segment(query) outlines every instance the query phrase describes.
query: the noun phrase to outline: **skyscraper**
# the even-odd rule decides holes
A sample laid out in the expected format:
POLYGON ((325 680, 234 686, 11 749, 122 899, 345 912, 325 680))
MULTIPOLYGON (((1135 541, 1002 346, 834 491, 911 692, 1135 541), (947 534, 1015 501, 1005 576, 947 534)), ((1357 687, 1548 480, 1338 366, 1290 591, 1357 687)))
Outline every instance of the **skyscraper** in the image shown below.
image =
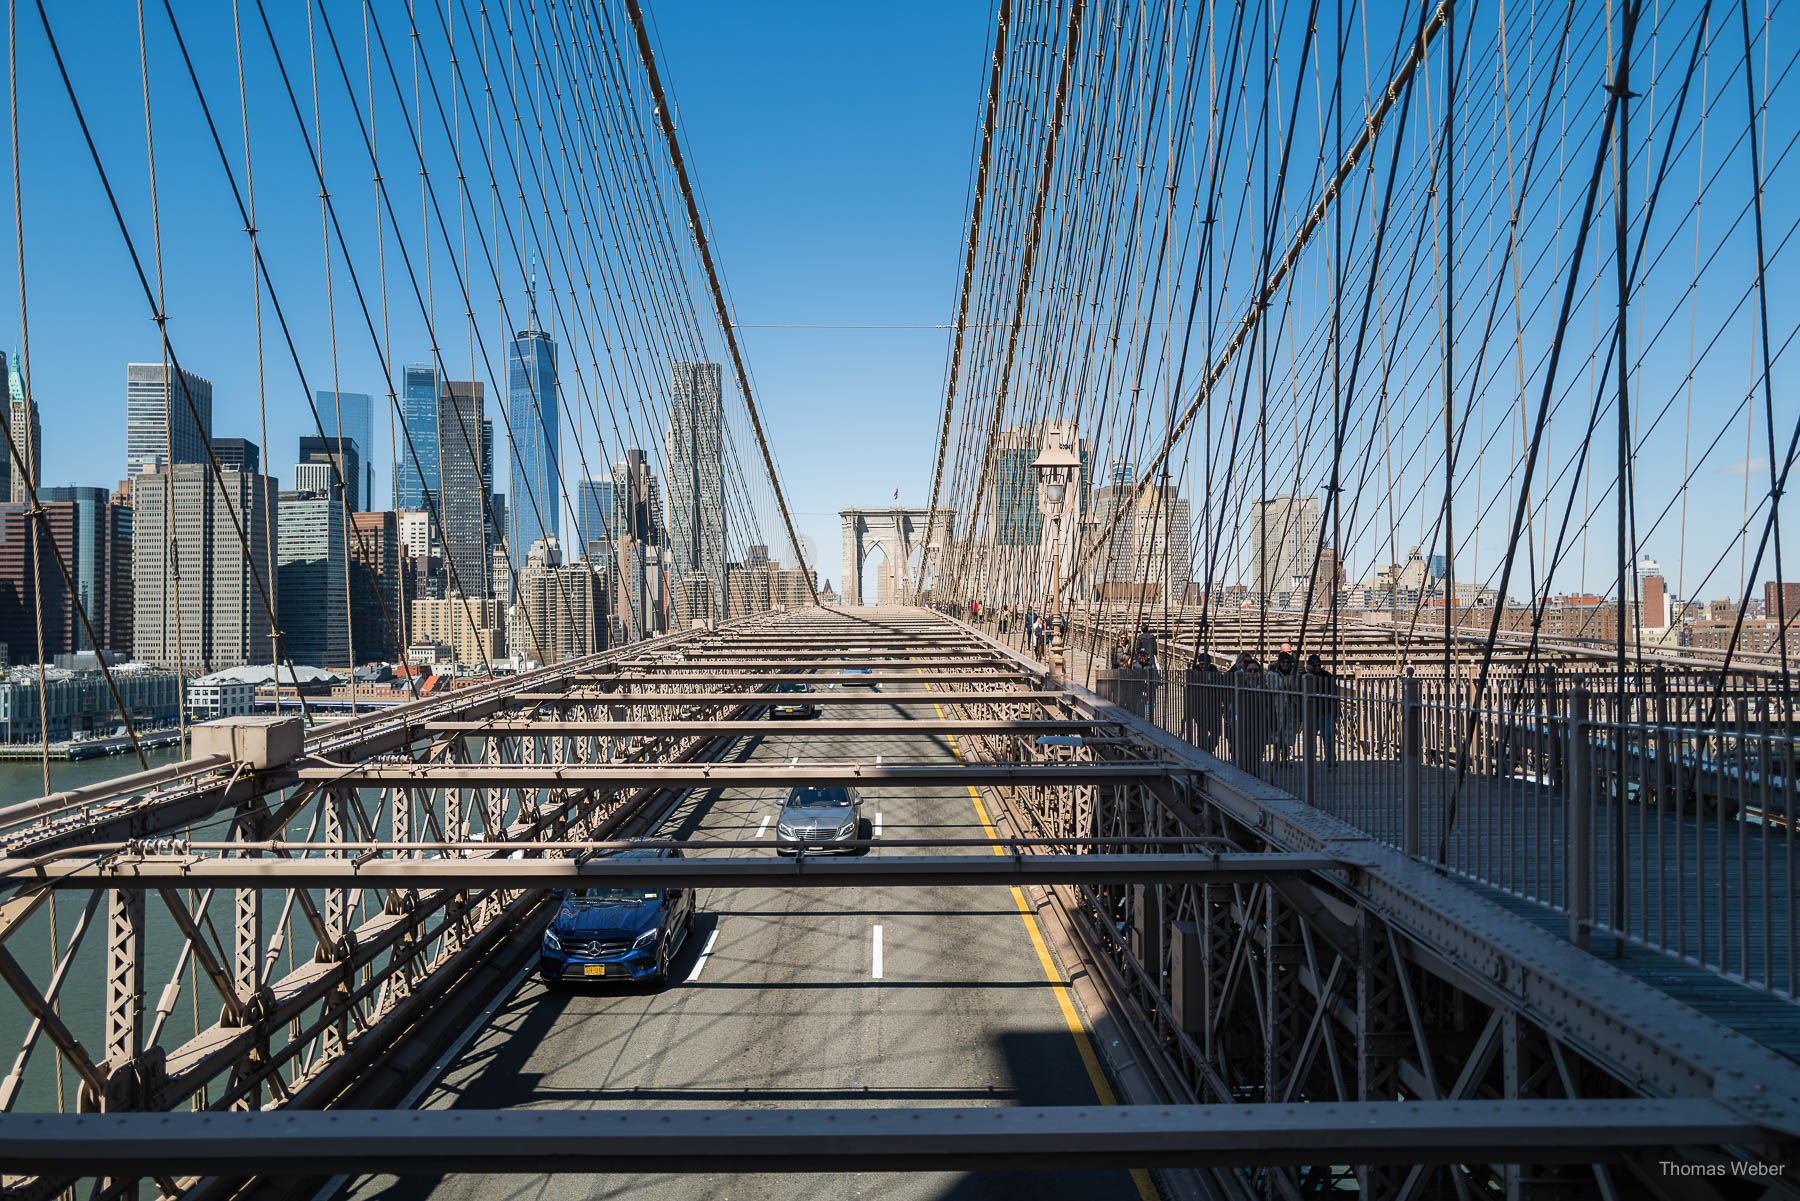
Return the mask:
POLYGON ((646 453, 640 449, 629 449, 623 460, 613 466, 612 479, 614 504, 613 529, 615 537, 632 539, 644 545, 661 546, 664 541, 660 482, 650 468, 646 453))
POLYGON ((376 511, 352 513, 352 535, 349 546, 351 562, 351 620, 354 656, 359 663, 392 659, 405 651, 397 642, 404 628, 401 563, 402 554, 397 513, 376 511))
POLYGON ((1105 596, 1158 599, 1165 596, 1179 604, 1192 570, 1189 503, 1174 485, 1150 485, 1139 498, 1130 465, 1115 464, 1109 473, 1110 483, 1095 490, 1088 537, 1095 542, 1090 555, 1092 579, 1105 596))
MULTIPOLYGON (((131 651, 131 506, 103 488, 40 488, 37 499, 43 504, 68 504, 74 511, 74 545, 63 550, 69 573, 76 578, 76 593, 103 650, 131 651)), ((70 649, 94 650, 79 618, 70 613, 70 649)))
MULTIPOLYGON (((65 486, 38 489, 40 502, 46 506, 68 504, 73 511, 73 544, 64 548, 64 556, 75 582, 76 594, 103 649, 127 652, 131 645, 132 508, 104 488, 65 486)), ((71 650, 94 650, 78 616, 71 613, 71 650)), ((60 585, 60 573, 52 563, 50 567, 60 585)))
POLYGON ((276 482, 265 476, 228 470, 223 473, 223 490, 207 464, 179 464, 142 472, 133 484, 133 657, 156 666, 200 673, 272 660, 270 618, 256 582, 258 576, 278 605, 278 589, 269 557, 269 523, 276 521, 276 482), (228 503, 244 529, 245 544, 241 546, 228 503))
MULTIPOLYGON (((41 430, 38 408, 34 397, 28 394, 24 378, 22 352, 16 348, 7 369, 9 404, 9 426, 15 447, 29 474, 14 470, 10 473, 9 491, 13 503, 30 503, 31 490, 41 482, 41 430)), ((12 453, 8 450, 0 453, 10 464, 12 453)))
POLYGON ((340 668, 350 666, 345 512, 342 497, 335 487, 320 491, 290 491, 280 493, 277 529, 278 607, 287 654, 296 665, 340 668))
POLYGON ((351 485, 352 510, 372 508, 375 502, 374 485, 373 405, 370 395, 365 393, 318 391, 314 394, 320 420, 327 437, 345 436, 353 440, 361 465, 361 478, 351 485))
POLYGON ((214 456, 218 459, 221 468, 254 474, 260 474, 260 449, 257 443, 244 438, 214 438, 211 443, 214 456))
MULTIPOLYGON (((1026 603, 1049 587, 1048 574, 1051 556, 1038 474, 1033 464, 1046 445, 1048 431, 1063 428, 1052 422, 1007 428, 999 434, 985 502, 996 552, 976 568, 977 589, 985 600, 1001 603, 1026 603)), ((1079 456, 1079 471, 1070 494, 1064 501, 1062 527, 1066 550, 1071 550, 1088 507, 1090 492, 1090 448, 1086 439, 1076 438, 1073 445, 1079 456)), ((885 577, 878 586, 891 592, 895 581, 885 577)))
POLYGON ((38 636, 41 628, 44 663, 74 651, 94 649, 75 606, 78 601, 103 649, 125 652, 130 643, 129 582, 131 511, 100 488, 61 487, 40 490, 43 520, 41 527, 27 502, 0 503, 0 640, 8 645, 14 663, 38 662, 38 636), (59 552, 76 584, 72 597, 55 560, 59 552))
POLYGON ((212 383, 189 372, 167 369, 160 363, 127 364, 127 476, 137 476, 171 462, 178 465, 206 462, 206 444, 212 433, 212 383))
MULTIPOLYGON (((1038 548, 1042 538, 1043 513, 1037 471, 1032 465, 1045 446, 1046 424, 1008 428, 999 437, 990 491, 990 512, 998 545, 1038 548)), ((1074 495, 1065 500, 1064 521, 1085 511, 1091 490, 1090 451, 1088 440, 1079 437, 1076 448, 1081 461, 1074 495)), ((1129 477, 1130 464, 1122 465, 1129 477)))
POLYGON ((518 332, 508 348, 508 414, 512 447, 508 491, 507 542, 514 571, 522 571, 531 547, 542 537, 559 538, 561 505, 559 417, 555 344, 548 333, 538 328, 534 298, 529 298, 527 329, 518 332))
POLYGON ((542 539, 534 543, 519 576, 519 595, 515 611, 515 623, 508 633, 508 646, 513 652, 545 664, 604 649, 608 624, 604 577, 586 564, 563 564, 560 544, 554 539, 542 539))
POLYGON ((683 593, 694 598, 688 617, 722 617, 725 594, 726 516, 724 486, 724 424, 720 365, 715 363, 675 363, 667 443, 667 531, 675 581, 701 574, 711 583, 706 591, 683 593))
POLYGON ((613 518, 612 529, 616 585, 610 591, 622 638, 630 642, 659 630, 660 549, 664 541, 660 486, 644 451, 632 448, 612 469, 613 518))
POLYGON ((1254 502, 1250 569, 1254 574, 1259 599, 1266 600, 1277 593, 1304 589, 1313 569, 1313 557, 1319 541, 1320 521, 1317 499, 1313 496, 1287 495, 1267 498, 1254 502))
POLYGON ((438 430, 439 434, 440 517, 442 546, 451 574, 451 587, 463 590, 467 596, 489 596, 487 505, 488 480, 482 471, 480 435, 483 418, 484 390, 482 382, 444 381, 439 396, 438 430))
POLYGON ((439 384, 436 369, 426 364, 414 364, 404 367, 401 400, 402 429, 395 450, 394 509, 399 510, 421 510, 433 507, 440 488, 439 433, 439 384))
MULTIPOLYGON (((506 495, 494 490, 494 427, 492 419, 484 417, 481 422, 481 474, 487 489, 484 511, 488 545, 492 548, 503 547, 507 531, 506 516, 506 495)), ((510 562, 507 569, 510 575, 511 567, 510 562)))
POLYGON ((577 511, 578 557, 584 555, 594 562, 609 562, 612 550, 615 486, 611 479, 596 480, 584 479, 579 482, 575 500, 577 511))
POLYGON ((297 489, 318 491, 336 487, 340 475, 345 483, 351 511, 361 511, 360 485, 362 477, 360 448, 350 436, 323 438, 310 434, 299 439, 299 468, 296 475, 297 489), (332 469, 336 459, 336 471, 332 469))
MULTIPOLYGON (((13 486, 12 481, 14 470, 12 450, 5 445, 6 439, 0 437, 0 499, 10 498, 13 486)), ((11 429, 10 416, 10 406, 0 410, 0 421, 6 424, 9 434, 11 429)), ((7 374, 5 370, 6 358, 4 352, 0 352, 0 377, 7 374)), ((26 447, 18 444, 17 449, 22 455, 26 447)))

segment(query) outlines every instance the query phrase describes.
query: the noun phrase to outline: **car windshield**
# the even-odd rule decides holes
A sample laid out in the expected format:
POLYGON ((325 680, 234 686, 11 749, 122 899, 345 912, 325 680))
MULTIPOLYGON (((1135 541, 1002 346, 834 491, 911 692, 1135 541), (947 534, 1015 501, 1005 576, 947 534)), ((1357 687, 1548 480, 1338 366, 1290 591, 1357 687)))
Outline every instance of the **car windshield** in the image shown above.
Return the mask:
POLYGON ((569 890, 568 899, 576 903, 599 904, 636 904, 659 900, 660 891, 631 888, 595 887, 569 890))
POLYGON ((846 807, 852 803, 848 790, 842 787, 824 787, 822 788, 797 788, 792 790, 787 799, 786 806, 792 808, 813 808, 846 807))
POLYGON ((801 693, 807 691, 808 687, 806 684, 798 682, 784 682, 776 685, 775 691, 781 693, 801 693))

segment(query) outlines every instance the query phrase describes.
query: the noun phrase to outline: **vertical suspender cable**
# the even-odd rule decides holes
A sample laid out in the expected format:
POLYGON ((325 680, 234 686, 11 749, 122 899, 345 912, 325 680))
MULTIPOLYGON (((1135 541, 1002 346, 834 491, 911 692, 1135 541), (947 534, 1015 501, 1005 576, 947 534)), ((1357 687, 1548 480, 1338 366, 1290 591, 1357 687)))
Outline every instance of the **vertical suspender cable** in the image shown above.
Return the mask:
MULTIPOLYGON (((30 351, 26 280, 25 245, 23 234, 20 155, 18 137, 16 32, 16 5, 8 0, 8 57, 10 137, 21 338, 20 363, 15 365, 20 374, 25 402, 27 453, 20 467, 33 492, 40 475, 41 439, 32 435, 31 411, 34 405, 30 384, 30 351)), ((31 561, 34 597, 33 606, 38 666, 40 757, 44 796, 51 793, 47 690, 43 620, 44 594, 41 577, 40 527, 45 518, 33 497, 34 520, 29 523, 31 561)), ((95 643, 96 658, 101 648, 95 643)))
MULTIPOLYGON (((689 218, 691 232, 705 272, 716 311, 775 498, 803 577, 807 574, 808 565, 785 498, 735 335, 734 328, 673 124, 673 117, 654 59, 639 0, 626 0, 640 55, 652 93, 655 109, 689 218)), ((808 588, 809 598, 817 604, 816 592, 808 588)))
POLYGON ((999 0, 995 40, 985 109, 961 288, 958 302, 944 412, 927 513, 926 533, 914 595, 922 593, 936 517, 953 413, 964 339, 968 318, 968 306, 982 224, 990 156, 1006 52, 1012 0, 999 0))

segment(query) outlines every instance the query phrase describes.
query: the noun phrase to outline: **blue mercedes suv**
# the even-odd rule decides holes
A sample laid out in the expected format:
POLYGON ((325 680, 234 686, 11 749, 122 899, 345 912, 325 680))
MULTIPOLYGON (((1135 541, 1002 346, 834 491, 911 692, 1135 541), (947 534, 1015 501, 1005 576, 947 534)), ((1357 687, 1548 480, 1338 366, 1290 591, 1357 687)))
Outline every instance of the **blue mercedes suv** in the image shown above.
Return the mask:
MULTIPOLYGON (((540 950, 540 974, 549 983, 590 980, 660 983, 667 981, 672 961, 693 928, 696 906, 692 889, 595 886, 563 890, 556 914, 544 933, 540 950)), ((613 852, 613 858, 681 858, 676 848, 647 848, 613 852)))

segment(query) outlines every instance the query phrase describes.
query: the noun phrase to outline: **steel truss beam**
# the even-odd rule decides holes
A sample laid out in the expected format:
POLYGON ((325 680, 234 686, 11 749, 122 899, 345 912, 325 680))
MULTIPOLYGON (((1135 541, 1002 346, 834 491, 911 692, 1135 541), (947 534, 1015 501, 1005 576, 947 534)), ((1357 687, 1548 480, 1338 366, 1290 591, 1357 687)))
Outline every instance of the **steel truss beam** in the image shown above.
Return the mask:
POLYGON ((963 670, 914 670, 882 671, 872 668, 868 674, 847 676, 837 664, 822 664, 816 670, 793 672, 750 672, 739 670, 735 664, 722 664, 715 670, 704 670, 706 665, 678 663, 661 665, 685 671, 659 675, 640 671, 636 667, 611 675, 592 677, 589 684, 602 684, 671 686, 681 684, 710 685, 800 683, 853 685, 966 683, 972 679, 1005 683, 1037 678, 1037 674, 976 663, 963 670))
MULTIPOLYGON (((1683 1004, 1680 1000, 1506 911, 1427 864, 1406 856, 1343 821, 1271 787, 1078 686, 1067 688, 1070 711, 1119 721, 1135 743, 1188 770, 1168 780, 1189 785, 1171 814, 1275 851, 1339 855, 1353 868, 1330 886, 1322 877, 1294 878, 1283 885, 1313 890, 1322 914, 1307 917, 1316 939, 1330 929, 1318 916, 1333 911, 1358 927, 1391 930, 1392 982, 1369 980, 1363 998, 1384 1027, 1364 1049, 1389 1063, 1369 1063, 1390 1077, 1398 1064, 1403 1087, 1415 1095, 1442 1096, 1462 1082, 1430 1078, 1433 1057, 1461 1068, 1475 1047, 1437 1042, 1448 1030, 1419 997, 1408 995, 1405 964, 1415 965, 1434 990, 1433 1005, 1466 1008, 1469 1002, 1508 1014, 1585 1060, 1610 1080, 1606 1086, 1654 1097, 1703 1097, 1725 1104, 1745 1119, 1800 1136, 1800 1065, 1683 1004), (1403 1048, 1391 1025, 1397 1003, 1417 1046, 1403 1048), (1403 1078, 1415 1059, 1423 1065, 1413 1080, 1403 1078)), ((1272 954, 1267 914, 1240 910, 1229 923, 1259 944, 1258 954, 1272 954)), ((1147 964, 1155 994, 1153 1011, 1167 1007, 1169 984, 1147 964)), ((1325 981, 1311 980, 1309 991, 1326 993, 1325 981)), ((1581 1104, 1611 1104, 1595 1097, 1581 1104)))
MULTIPOLYGON (((423 728, 429 733, 458 733, 485 737, 601 735, 612 736, 717 735, 725 734, 822 737, 875 735, 996 734, 1038 735, 1055 734, 1091 734, 1095 729, 1112 725, 1099 719, 1071 720, 1035 719, 1008 720, 944 719, 835 721, 815 719, 781 722, 766 720, 614 721, 503 719, 464 722, 450 721, 429 723, 423 728)), ((835 703, 824 698, 811 703, 835 703)))
POLYGON ((792 1109, 304 1111, 0 1116, 0 1159, 13 1171, 62 1175, 177 1173, 233 1176, 292 1172, 392 1174, 598 1172, 687 1173, 1224 1167, 1332 1163, 1588 1162, 1686 1145, 1775 1145, 1777 1137, 1710 1099, 1689 1100, 1398 1102, 1188 1106, 792 1109))
MULTIPOLYGON (((754 858, 696 857, 682 859, 578 858, 548 859, 315 859, 158 857, 108 860, 54 870, 43 882, 51 888, 137 890, 183 887, 308 888, 475 888, 542 889, 603 885, 623 887, 843 888, 913 886, 986 886, 1009 883, 1236 883, 1342 867, 1330 856, 1241 853, 1044 855, 1040 854, 921 856, 754 858)), ((835 844, 862 849, 881 845, 863 841, 835 844)))
POLYGON ((1171 768, 1160 763, 1130 762, 1062 764, 891 764, 858 763, 730 764, 452 764, 331 764, 302 767, 294 773, 296 779, 362 787, 383 784, 405 784, 419 787, 591 789, 605 787, 756 788, 850 786, 1095 785, 1140 783, 1169 776, 1171 768))
MULTIPOLYGON (((768 701, 774 694, 734 693, 608 693, 584 690, 561 692, 525 692, 513 694, 509 702, 515 707, 535 705, 669 705, 673 706, 738 705, 768 701)), ((831 704, 897 705, 904 704, 1044 704, 1070 701, 1069 694, 1058 691, 1015 690, 1011 691, 932 691, 904 692, 845 691, 828 694, 831 704)), ((815 683, 820 677, 807 677, 815 683)), ((917 676, 908 678, 917 683, 917 676)))
MULTIPOLYGON (((0 826, 18 827, 10 849, 16 853, 49 851, 65 846, 130 837, 144 837, 180 828, 249 802, 285 784, 235 769, 229 760, 197 759, 0 809, 0 826), (144 788, 160 780, 170 781, 159 791, 143 794, 144 788), (109 803, 130 800, 111 809, 109 803)), ((567 680, 633 654, 672 650, 694 643, 696 632, 684 631, 601 655, 572 660, 520 676, 457 690, 440 700, 428 699, 331 725, 305 741, 308 754, 353 754, 364 757, 405 750, 421 737, 419 726, 434 719, 474 719, 501 712, 516 703, 514 689, 565 686, 567 680)))
POLYGON ((612 670, 583 673, 573 678, 587 682, 603 682, 636 674, 677 673, 705 670, 732 671, 813 671, 861 666, 910 672, 958 670, 958 679, 972 670, 994 669, 1006 674, 1022 674, 1017 666, 997 656, 973 651, 965 655, 931 658, 902 655, 893 656, 823 652, 801 658, 786 654, 778 656, 767 652, 688 654, 681 658, 629 662, 612 670))

